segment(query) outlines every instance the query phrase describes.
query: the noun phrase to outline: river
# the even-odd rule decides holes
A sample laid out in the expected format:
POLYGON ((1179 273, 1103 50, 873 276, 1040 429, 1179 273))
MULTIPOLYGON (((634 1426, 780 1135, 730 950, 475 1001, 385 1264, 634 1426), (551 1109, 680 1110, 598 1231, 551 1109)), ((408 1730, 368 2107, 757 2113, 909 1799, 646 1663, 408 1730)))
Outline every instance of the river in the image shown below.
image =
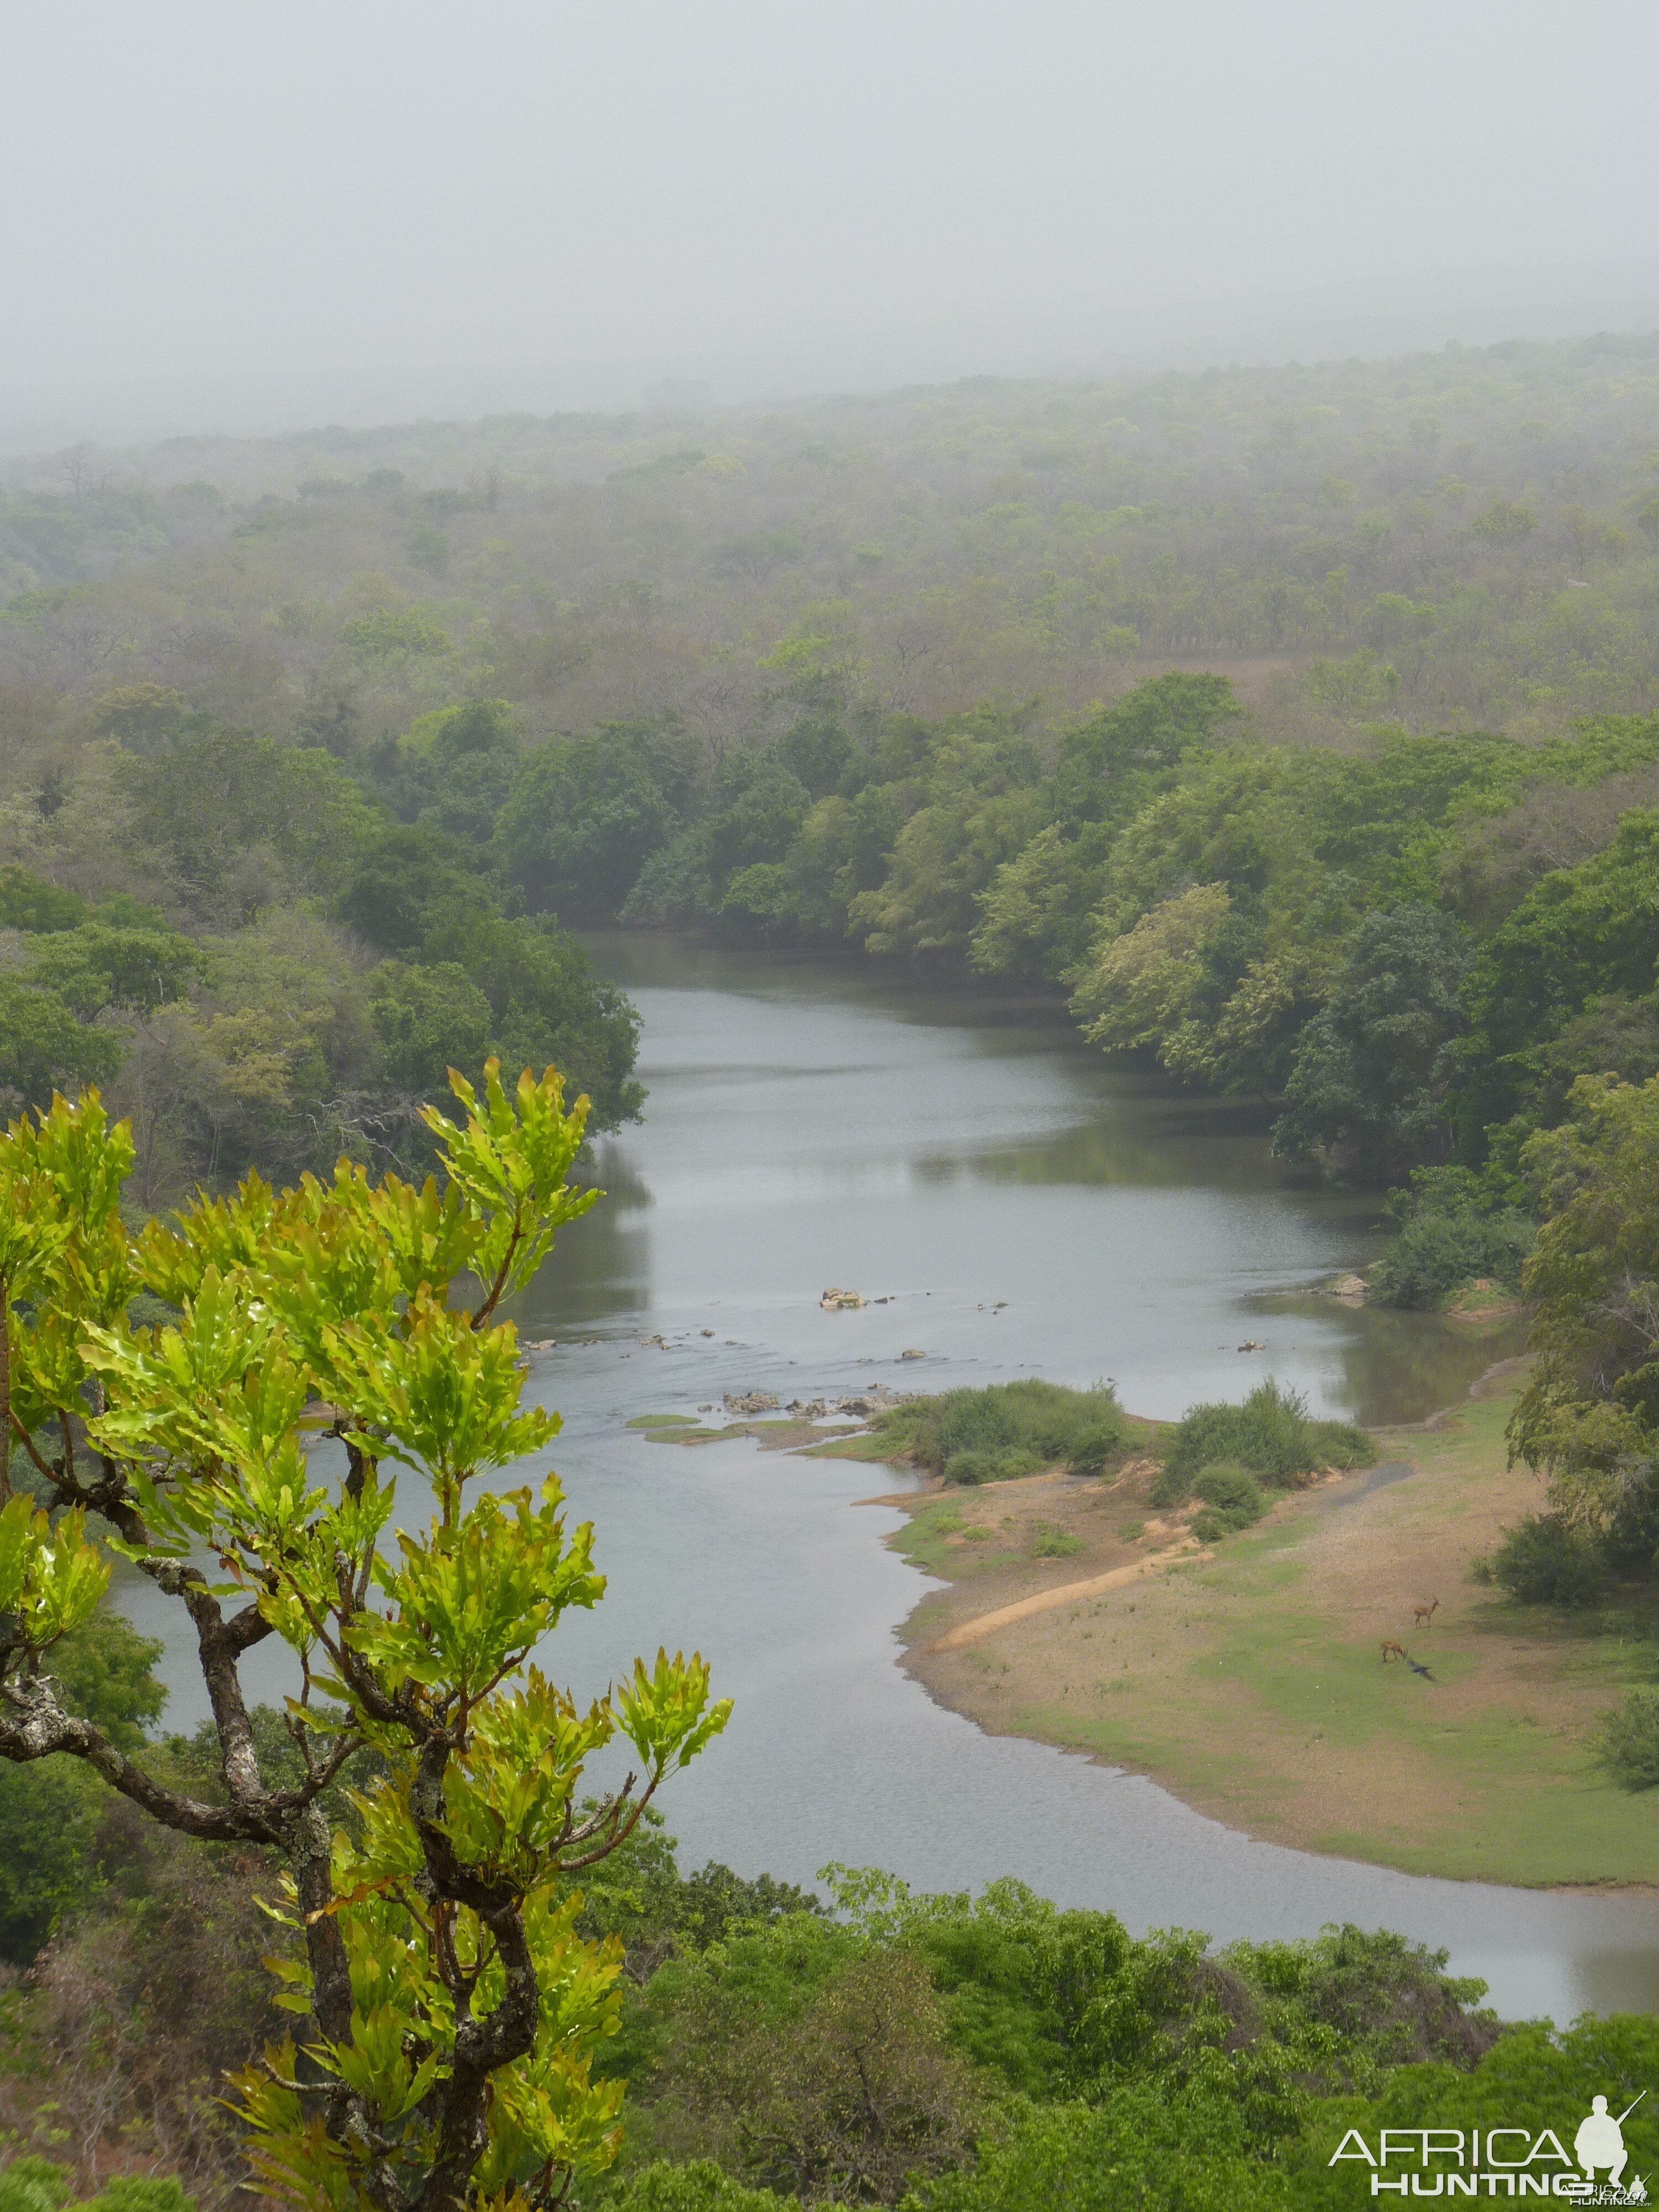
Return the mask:
MULTIPOLYGON (((932 1584, 881 1544, 896 1512, 856 1501, 898 1480, 854 1464, 763 1453, 747 1440, 682 1450, 647 1443, 629 1419, 717 1406, 723 1393, 756 1389, 805 1399, 881 1382, 927 1389, 1037 1373, 1077 1385, 1109 1376, 1131 1411, 1165 1417, 1275 1373, 1323 1408, 1368 1420, 1417 1419, 1454 1400, 1508 1341, 1472 1342, 1436 1320, 1343 1309, 1308 1287, 1376 1249, 1375 1206, 1300 1183, 1270 1159, 1261 1114, 1180 1095, 1152 1074, 1107 1063, 1048 1007, 907 984, 875 971, 610 935, 590 948, 641 1009, 645 1121, 596 1146, 606 1201, 568 1231, 516 1315, 526 1338, 557 1340, 532 1365, 532 1388, 566 1422, 552 1456, 580 1516, 595 1521, 606 1601, 562 1626, 546 1659, 583 1694, 661 1642, 703 1650, 738 1708, 726 1736, 664 1794, 684 1864, 708 1858, 809 1883, 826 1860, 885 1867, 923 1888, 966 1888, 1010 1874, 1065 1904, 1112 1908, 1135 1929, 1179 1923, 1225 1939, 1310 1934, 1333 1919, 1394 1927, 1451 1952, 1455 1970, 1483 1976, 1506 2017, 1659 2007, 1659 1917, 1650 1899, 1515 1890, 1425 1879, 1256 1842, 1192 1811, 1152 1783, 1022 1739, 992 1736, 935 1704, 896 1664, 896 1628, 932 1584), (825 1315, 817 1298, 832 1284, 889 1302, 825 1315)), ((185 1652, 172 1650, 174 1727, 198 1716, 185 1652)), ((154 1633, 173 1626, 129 1583, 122 1595, 154 1633)))

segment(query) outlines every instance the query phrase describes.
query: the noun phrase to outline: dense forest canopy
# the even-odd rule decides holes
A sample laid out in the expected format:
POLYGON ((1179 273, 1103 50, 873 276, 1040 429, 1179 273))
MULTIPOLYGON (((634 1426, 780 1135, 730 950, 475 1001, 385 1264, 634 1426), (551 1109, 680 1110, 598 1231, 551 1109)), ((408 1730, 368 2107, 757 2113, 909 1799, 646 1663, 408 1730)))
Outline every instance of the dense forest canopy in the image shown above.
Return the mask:
POLYGON ((1304 368, 1217 370, 1066 386, 992 380, 762 411, 495 419, 264 441, 184 440, 127 457, 79 450, 14 468, 0 514, 0 1088, 14 1103, 97 1079, 135 1119, 145 1200, 260 1162, 290 1169, 349 1151, 416 1164, 419 1101, 441 1094, 445 1066, 558 1059, 610 1126, 639 1109, 632 1011, 592 976, 568 925, 620 919, 943 963, 1066 993, 1102 1047, 1150 1052, 1180 1079, 1279 1102, 1279 1148, 1330 1170, 1400 1182, 1415 1169, 1504 1167, 1481 1203, 1513 1212, 1526 1132, 1559 1116, 1577 1074, 1659 1068, 1649 815, 1659 782, 1659 339, 1607 337, 1304 368))
POLYGON ((3 660, 10 684, 88 695, 139 672, 176 688, 200 709, 281 735, 326 726, 344 704, 363 742, 401 732, 415 712, 473 693, 514 699, 530 738, 674 709, 718 745, 775 725, 804 674, 834 673, 869 708, 933 716, 1037 699, 1049 720, 1113 694, 1145 660, 1223 665, 1271 691, 1275 726, 1322 731, 1389 713, 1417 727, 1534 727, 1574 712, 1641 708, 1655 681, 1652 563, 1659 532, 1659 340, 1610 336, 1575 343, 1457 349, 1391 362, 1204 370, 1065 386, 993 379, 763 411, 501 418, 252 441, 178 439, 133 456, 76 452, 13 466, 0 518, 0 593, 13 609, 3 660))

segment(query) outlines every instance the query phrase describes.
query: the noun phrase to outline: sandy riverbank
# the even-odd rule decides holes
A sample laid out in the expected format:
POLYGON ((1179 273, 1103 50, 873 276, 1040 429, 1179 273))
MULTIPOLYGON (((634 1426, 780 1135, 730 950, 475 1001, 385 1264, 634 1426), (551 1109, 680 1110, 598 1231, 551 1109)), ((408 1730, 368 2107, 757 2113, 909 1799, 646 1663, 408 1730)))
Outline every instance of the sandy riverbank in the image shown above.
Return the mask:
POLYGON ((1659 1824, 1651 1799, 1620 1791, 1595 1769, 1586 1740, 1598 1714, 1654 1672, 1647 1620, 1613 1608, 1576 1619, 1517 1610, 1468 1577, 1468 1565, 1541 1498, 1536 1478, 1505 1467, 1503 1433, 1516 1381, 1495 1372, 1483 1396, 1425 1428, 1377 1432, 1382 1465, 1283 1498, 1258 1528, 1204 1552, 1146 1502, 1152 1463, 1142 1459, 1105 1484, 1053 1471, 1012 1483, 894 1497, 910 1518, 893 1542, 948 1587, 928 1596, 904 1625, 905 1664, 937 1699, 992 1732, 1031 1736, 1150 1775, 1186 1802, 1258 1838, 1429 1874, 1532 1884, 1659 1884, 1659 1824), (1431 1682, 1381 1656, 1382 1639, 1395 1639, 1431 1671, 1431 1682), (1440 1600, 1428 1627, 1414 1626, 1414 1607, 1440 1600))

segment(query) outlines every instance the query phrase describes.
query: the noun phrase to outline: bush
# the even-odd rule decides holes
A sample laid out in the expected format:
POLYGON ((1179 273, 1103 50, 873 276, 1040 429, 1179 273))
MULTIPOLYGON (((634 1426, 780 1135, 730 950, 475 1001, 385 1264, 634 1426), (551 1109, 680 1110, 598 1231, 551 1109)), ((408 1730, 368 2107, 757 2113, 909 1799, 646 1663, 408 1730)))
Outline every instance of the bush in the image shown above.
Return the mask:
POLYGON ((1242 1405, 1215 1403, 1195 1406, 1182 1418, 1152 1494, 1155 1503, 1166 1506, 1181 1504, 1193 1491, 1199 1472, 1220 1463, 1236 1466, 1271 1487, 1287 1487, 1321 1467, 1353 1468, 1373 1463, 1376 1449, 1364 1431, 1348 1423, 1311 1419, 1304 1398, 1270 1378, 1255 1388, 1242 1405))
POLYGON ((1494 1577, 1510 1598, 1520 1603, 1577 1607, 1593 1601, 1602 1579, 1602 1563, 1596 1547, 1555 1513, 1526 1516, 1506 1534, 1492 1562, 1494 1577))
POLYGON ((884 1435, 918 1464, 958 1484, 1013 1479, 1057 1462, 1079 1473, 1096 1474, 1127 1443, 1128 1425, 1111 1389, 1104 1385, 1084 1392, 1034 1378, 980 1389, 964 1388, 907 1402, 878 1417, 878 1425, 884 1435))
POLYGON ((1042 1462, 1036 1455, 1016 1446, 1000 1451, 966 1450, 953 1452, 945 1462, 943 1472, 946 1480, 954 1484, 970 1486, 990 1481, 1017 1480, 1036 1471, 1042 1462))
MULTIPOLYGON (((13 2159, 0 2172, 0 2212, 61 2212, 71 2195, 68 2170, 33 2154, 13 2159)), ((97 2196, 68 2207, 68 2212, 196 2212, 196 2199, 186 2196, 179 2179, 127 2175, 112 2178, 97 2196)))
POLYGON ((1631 1692, 1621 1705, 1605 1714, 1597 1732, 1600 1762, 1622 1787, 1633 1792, 1659 1786, 1659 1691, 1639 1690, 1631 1692))
POLYGON ((13 2159, 0 2172, 0 2212, 58 2212, 70 2194, 66 2169, 33 2154, 13 2159))
POLYGON ((1247 1525, 1260 1518, 1266 1509, 1266 1500, 1255 1480, 1246 1468, 1233 1463, 1219 1462, 1200 1470, 1192 1481, 1192 1492, 1218 1511, 1237 1516, 1238 1526, 1247 1525))
POLYGON ((1518 1290, 1522 1267, 1536 1239, 1536 1224, 1522 1212, 1484 1205, 1475 1188, 1478 1179, 1466 1170, 1440 1170, 1417 1179, 1421 1188, 1413 1193, 1395 1193, 1389 1206, 1400 1225, 1396 1237, 1368 1274, 1372 1303, 1410 1310, 1431 1309, 1472 1280, 1488 1278, 1509 1290, 1518 1290))
POLYGON ((805 2196, 812 2203, 896 2203, 908 2186, 969 2162, 983 2105, 977 2072, 953 2045, 927 1964, 897 1946, 861 1953, 857 1936, 786 1926, 775 1945, 743 1937, 670 1977, 676 2002, 650 2086, 661 2095, 656 2118, 663 2147, 713 2160, 748 2185, 805 2196), (780 1989, 778 1974, 796 1968, 780 1989))
POLYGON ((1204 1542, 1212 1542, 1259 1522, 1267 1504, 1261 1488, 1249 1470, 1234 1463, 1220 1462, 1202 1469, 1191 1480, 1191 1492, 1203 1501, 1206 1510, 1194 1520, 1194 1531, 1204 1542))
POLYGON ((107 2181, 97 2196, 71 2209, 71 2212, 196 2212, 196 2199, 186 2196, 178 2179, 136 2176, 117 2176, 107 2181))
POLYGON ((799 2212, 799 2200, 793 2197, 783 2197, 769 2190, 755 2190, 731 2179, 712 2160, 697 2160, 682 2166, 656 2160, 633 2175, 617 2194, 605 2197, 605 2212, 799 2212))

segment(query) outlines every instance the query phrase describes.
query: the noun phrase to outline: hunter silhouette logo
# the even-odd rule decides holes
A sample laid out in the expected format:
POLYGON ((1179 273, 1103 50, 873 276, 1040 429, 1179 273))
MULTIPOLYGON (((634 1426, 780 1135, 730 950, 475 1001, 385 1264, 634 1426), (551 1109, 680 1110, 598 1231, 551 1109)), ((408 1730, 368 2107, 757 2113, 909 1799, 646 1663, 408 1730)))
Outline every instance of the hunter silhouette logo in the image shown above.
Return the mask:
POLYGON ((1537 2197, 1601 2205, 1646 2205, 1650 2198, 1639 2174, 1625 2180, 1629 2157, 1622 2127, 1648 2093, 1644 2089, 1615 2117, 1606 2094, 1595 2094, 1567 2150, 1555 2130, 1525 2127, 1383 2129, 1372 2147, 1358 2129, 1350 2129, 1328 2164, 1358 2160, 1369 2167, 1370 2196, 1375 2199, 1388 2192, 1410 2197, 1537 2197))
POLYGON ((1646 2094, 1644 2090, 1616 2119, 1608 2113, 1607 2096, 1595 2095, 1591 2112, 1581 2124, 1574 2138, 1574 2154, 1587 2180, 1594 2180, 1598 2169, 1607 2167, 1607 2184, 1627 2202, 1646 2202, 1646 2193, 1638 2176, 1632 2186, 1641 2193, 1634 2196, 1622 2190, 1622 2181, 1628 2154, 1623 2142, 1622 2124, 1646 2094))

